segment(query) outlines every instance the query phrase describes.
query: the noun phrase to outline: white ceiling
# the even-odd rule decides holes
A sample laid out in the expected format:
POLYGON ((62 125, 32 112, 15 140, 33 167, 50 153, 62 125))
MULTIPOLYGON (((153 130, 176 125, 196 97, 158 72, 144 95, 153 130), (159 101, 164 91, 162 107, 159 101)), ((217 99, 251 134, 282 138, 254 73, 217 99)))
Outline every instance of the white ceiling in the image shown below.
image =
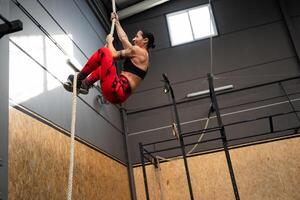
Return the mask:
POLYGON ((124 8, 132 5, 142 1, 143 0, 116 0, 117 7, 120 9, 123 9, 124 8))
MULTIPOLYGON (((135 4, 144 0, 115 0, 116 2, 117 10, 121 10, 125 8, 135 4)), ((111 4, 112 0, 103 0, 103 2, 106 6, 107 8, 111 8, 111 4)))

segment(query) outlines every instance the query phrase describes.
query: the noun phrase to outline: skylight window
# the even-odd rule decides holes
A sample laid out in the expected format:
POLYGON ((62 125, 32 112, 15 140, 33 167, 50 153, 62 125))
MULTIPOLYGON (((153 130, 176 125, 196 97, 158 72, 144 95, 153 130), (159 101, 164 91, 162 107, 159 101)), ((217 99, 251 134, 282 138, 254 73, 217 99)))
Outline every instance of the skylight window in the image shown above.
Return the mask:
POLYGON ((172 47, 173 46, 197 40, 208 38, 212 36, 216 36, 217 32, 213 14, 211 8, 209 4, 204 5, 184 10, 173 13, 166 15, 172 47))

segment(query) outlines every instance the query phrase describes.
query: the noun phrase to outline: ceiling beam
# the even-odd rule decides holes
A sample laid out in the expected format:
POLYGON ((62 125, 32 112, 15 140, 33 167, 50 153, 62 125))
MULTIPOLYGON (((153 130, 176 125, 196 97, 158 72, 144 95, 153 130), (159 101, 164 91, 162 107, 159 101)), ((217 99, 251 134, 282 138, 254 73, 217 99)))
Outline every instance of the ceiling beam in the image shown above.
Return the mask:
POLYGON ((145 0, 132 6, 126 8, 122 10, 118 11, 118 15, 120 20, 127 18, 131 16, 139 13, 154 7, 162 4, 171 0, 145 0))

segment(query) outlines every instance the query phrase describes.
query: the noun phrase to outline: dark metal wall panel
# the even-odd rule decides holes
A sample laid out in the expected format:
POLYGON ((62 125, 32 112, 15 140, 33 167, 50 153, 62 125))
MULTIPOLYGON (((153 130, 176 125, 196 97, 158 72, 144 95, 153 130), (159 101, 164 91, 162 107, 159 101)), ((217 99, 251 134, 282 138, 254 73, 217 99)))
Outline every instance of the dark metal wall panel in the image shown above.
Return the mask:
MULTIPOLYGON (((88 22, 83 16, 84 12, 81 13, 76 5, 73 0, 60 1, 54 0, 50 1, 40 0, 42 4, 47 10, 57 21, 66 31, 67 33, 72 35, 72 37, 78 44, 85 54, 89 56, 96 50, 100 47, 102 47, 104 43, 100 39, 102 39, 104 35, 100 38, 99 37, 92 28, 88 22)), ((86 10, 86 12, 91 12, 90 10, 86 10)), ((104 34, 106 33, 103 31, 104 34)))
MULTIPOLYGON (((300 74, 299 67, 293 47, 279 9, 278 2, 273 0, 261 1, 257 0, 253 1, 223 0, 211 1, 219 33, 219 36, 213 38, 212 42, 213 62, 213 72, 216 77, 214 81, 215 87, 233 84, 236 89, 291 77, 300 74)), ((207 1, 171 1, 160 6, 122 21, 127 32, 131 37, 139 28, 152 30, 156 36, 157 46, 150 54, 151 63, 148 75, 139 88, 126 102, 126 107, 130 113, 138 110, 171 103, 168 97, 163 94, 163 86, 161 74, 166 72, 172 84, 177 101, 183 101, 188 93, 209 89, 205 75, 210 71, 210 40, 208 39, 172 47, 170 45, 165 16, 168 13, 207 3, 207 1)), ((229 123, 248 118, 255 118, 261 116, 290 111, 289 104, 278 84, 270 86, 218 97, 222 114, 227 114, 224 118, 224 122, 229 123), (236 114, 229 114, 236 111, 236 114), (231 107, 238 104, 239 106, 231 107)), ((170 126, 172 121, 169 107, 164 107, 159 109, 128 115, 131 151, 134 163, 139 163, 138 142, 148 143, 172 137, 170 126)), ((203 128, 210 103, 208 99, 178 105, 180 119, 183 124, 183 131, 188 131, 203 128)), ((245 124, 229 128, 228 134, 233 134, 229 137, 254 134, 268 130, 269 124, 262 120, 250 125, 245 124)), ((213 142, 201 145, 198 150, 207 150, 213 148, 222 147, 218 142, 213 142)), ((290 126, 298 125, 295 116, 289 115, 284 120, 290 126)), ((258 139, 264 139, 271 136, 264 136, 256 138, 252 138, 230 143, 237 144, 258 139)), ((176 151, 163 154, 167 156, 174 156, 176 151)), ((287 126, 283 125, 275 125, 278 129, 287 126)), ((210 126, 216 125, 216 121, 212 120, 210 126)), ((187 141, 197 140, 197 136, 187 141)), ((299 97, 293 95, 293 100, 299 97)), ((293 1, 293 6, 298 3, 293 1)), ((298 17, 294 17, 295 23, 298 17)))
POLYGON ((102 37, 106 35, 106 32, 100 23, 95 16, 90 10, 89 5, 88 7, 87 1, 77 0, 73 0, 77 7, 80 11, 84 17, 92 27, 93 29, 98 35, 101 39, 101 40, 105 40, 105 37, 102 37))
MULTIPOLYGON (((250 47, 241 53, 232 53, 232 55, 225 50, 224 54, 228 55, 228 61, 225 55, 220 55, 223 59, 225 63, 233 63, 226 66, 219 65, 219 68, 215 67, 214 69, 220 73, 215 75, 220 79, 215 80, 216 87, 233 84, 235 88, 239 88, 251 85, 262 83, 267 81, 276 80, 289 77, 299 73, 297 61, 288 47, 288 43, 284 42, 286 46, 287 51, 283 52, 284 56, 278 55, 282 46, 274 46, 274 54, 265 49, 261 54, 264 54, 265 56, 259 54, 261 48, 254 48, 250 52, 250 47), (243 65, 243 61, 247 62, 247 65, 243 65), (246 54, 253 59, 248 58, 246 54), (261 60, 255 62, 252 60, 261 60), (218 71, 223 69, 225 71, 218 71), (292 55, 288 55, 289 52, 292 55)), ((177 99, 180 100, 184 99, 188 93, 209 89, 205 76, 209 69, 203 69, 201 65, 194 64, 185 66, 178 63, 177 65, 174 59, 172 66, 174 67, 168 67, 157 69, 150 68, 148 76, 142 83, 144 87, 148 86, 150 88, 134 93, 128 100, 126 105, 129 110, 133 110, 162 104, 168 102, 168 98, 163 93, 163 85, 160 81, 162 73, 166 73, 174 84, 174 89, 177 99), (150 98, 145 98, 146 95, 150 98)), ((199 62, 201 62, 202 55, 199 52, 199 62)), ((161 60, 161 64, 167 62, 166 60, 161 60)), ((228 41, 229 49, 231 44, 228 41)), ((237 48, 234 48, 236 52, 238 52, 237 48)), ((160 61, 153 61, 158 63, 160 61)), ((217 59, 216 62, 220 63, 217 59)), ((189 62, 192 62, 190 58, 189 62)), ((203 59, 208 59, 204 57, 203 59)))
MULTIPOLYGON (((256 0, 247 2, 243 2, 236 0, 212 0, 213 8, 216 18, 219 19, 220 24, 218 24, 218 28, 220 29, 221 33, 225 33, 237 30, 270 22, 280 19, 279 10, 275 0, 266 0, 262 1, 256 0), (228 9, 231 12, 227 12, 228 9), (239 16, 238 18, 235 16, 239 16)), ((151 9, 149 11, 135 15, 123 21, 127 24, 130 25, 161 16, 174 12, 208 3, 208 0, 192 0, 188 2, 184 1, 170 1, 159 6, 151 9)))
MULTIPOLYGON (((21 3, 21 4, 34 18, 51 36, 57 40, 60 40, 59 44, 69 55, 74 57, 80 64, 84 64, 87 60, 87 56, 85 52, 84 53, 80 47, 81 46, 77 46, 76 47, 77 43, 73 43, 71 39, 74 36, 69 38, 64 32, 56 23, 51 17, 50 15, 46 13, 45 9, 36 1, 32 0, 26 1, 23 0, 19 2, 21 3)), ((39 28, 22 12, 12 2, 11 5, 12 3, 12 8, 11 8, 14 15, 21 15, 27 23, 24 25, 29 26, 30 26, 21 33, 18 35, 33 35, 33 33, 38 34, 39 36, 40 33, 39 28), (34 30, 34 32, 31 31, 34 30)), ((70 33, 70 37, 72 35, 72 33, 70 33)))
MULTIPOLYGON (((229 113, 233 112, 237 112, 241 110, 258 107, 271 104, 278 102, 286 101, 287 99, 282 91, 278 85, 272 85, 268 86, 263 87, 229 94, 218 97, 219 101, 219 105, 221 110, 221 114, 229 113)), ((135 114, 130 114, 128 117, 129 121, 128 125, 129 129, 129 133, 134 134, 134 133, 157 128, 170 126, 172 122, 171 107, 162 108, 135 114)), ((201 100, 185 103, 178 105, 178 108, 180 112, 181 122, 184 123, 203 118, 207 116, 210 104, 210 100, 207 98, 201 100)), ((289 94, 299 92, 299 84, 293 83, 292 87, 290 86, 286 88, 289 94)), ((234 121, 225 120, 224 122, 230 123, 234 121)), ((297 95, 292 95, 291 98, 297 98, 297 95)), ((255 83, 262 83, 262 79, 261 81, 255 83)), ((268 113, 271 114, 276 114, 274 113, 268 113)), ((182 127, 185 128, 185 125, 182 127)))
MULTIPOLYGON (((0 113, 0 162, 0 199, 6 200, 8 197, 8 109, 9 81, 8 77, 9 71, 9 62, 8 55, 9 57, 8 48, 8 36, 5 36, 0 39, 0 59, 1 63, 0 68, 0 113)), ((9 20, 11 20, 9 13, 9 5, 8 0, 3 0, 5 1, 0 1, 0 14, 9 20)), ((0 20, 0 24, 5 23, 0 20)))
MULTIPOLYGON (((66 63, 66 54, 76 59, 80 64, 84 64, 89 56, 98 48, 103 45, 103 39, 105 35, 101 26, 92 19, 92 13, 86 5, 86 2, 64 1, 31 1, 19 1, 26 11, 22 10, 12 1, 10 1, 10 10, 13 17, 19 18, 23 21, 24 27, 24 31, 10 36, 10 68, 11 72, 10 83, 11 81, 10 97, 12 101, 23 106, 42 117, 67 130, 70 130, 71 114, 71 105, 72 103, 71 94, 66 92, 62 87, 61 83, 64 82, 69 74, 74 72, 70 66, 66 63)), ((100 101, 98 97, 100 93, 97 89, 91 88, 89 95, 84 96, 80 95, 78 99, 77 114, 77 135, 84 140, 102 150, 113 157, 125 163, 126 159, 124 152, 124 148, 120 113, 118 107, 110 104, 100 105, 100 101), (115 145, 111 145, 113 141, 115 145)))
POLYGON ((295 18, 294 16, 293 21, 295 28, 297 34, 299 35, 300 31, 300 16, 296 17, 295 18))
POLYGON ((135 36, 136 32, 140 30, 146 30, 150 31, 154 33, 159 33, 159 37, 158 38, 155 34, 155 38, 156 50, 161 49, 168 48, 170 45, 170 43, 168 35, 168 30, 164 27, 167 27, 167 23, 164 15, 159 15, 158 17, 145 19, 142 21, 126 25, 126 21, 124 22, 126 30, 128 34, 128 37, 131 39, 135 36))
POLYGON ((288 8, 288 10, 290 14, 290 16, 296 16, 300 15, 300 2, 297 0, 287 0, 286 3, 286 4, 288 8))
POLYGON ((244 2, 246 1, 230 0, 220 0, 213 2, 213 9, 217 23, 219 32, 222 34, 230 33, 231 32, 245 29, 249 27, 257 26, 261 26, 262 24, 269 23, 277 21, 281 19, 280 12, 275 0, 267 0, 261 1, 257 0, 244 2))

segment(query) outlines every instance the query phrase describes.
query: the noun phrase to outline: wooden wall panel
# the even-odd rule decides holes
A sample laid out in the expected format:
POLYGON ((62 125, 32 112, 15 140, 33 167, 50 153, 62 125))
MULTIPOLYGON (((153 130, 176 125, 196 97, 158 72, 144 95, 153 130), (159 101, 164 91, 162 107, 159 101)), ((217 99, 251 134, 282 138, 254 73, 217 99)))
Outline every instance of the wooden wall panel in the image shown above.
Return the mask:
POLYGON ((252 200, 252 199, 281 200, 296 200, 300 199, 300 144, 300 138, 293 138, 295 139, 290 139, 267 143, 231 150, 232 159, 237 181, 239 187, 241 199, 252 200))
MULTIPOLYGON (((244 200, 300 200, 300 158, 300 138, 293 138, 234 149, 230 150, 231 157, 233 165, 240 196, 244 200)), ((234 195, 224 152, 217 152, 188 158, 190 172, 195 200, 230 200, 234 199, 234 195)), ((164 200, 176 200, 189 199, 189 196, 185 172, 182 159, 160 164, 161 170, 157 170, 152 166, 147 166, 147 174, 150 196, 151 199, 164 200)), ((138 200, 143 200, 145 197, 143 178, 141 167, 134 168, 138 200)))
MULTIPOLYGON (((49 200, 66 199, 67 182, 69 162, 69 137, 31 117, 11 107, 9 121, 9 199, 15 199, 30 200, 34 199, 49 200)), ((127 172, 127 168, 121 164, 79 142, 75 142, 75 161, 73 191, 73 199, 95 200, 97 199, 110 200, 114 199, 123 200, 130 200, 130 194, 127 172)))
POLYGON ((195 199, 224 200, 231 200, 235 199, 231 183, 228 169, 224 152, 219 152, 217 153, 207 154, 205 155, 192 157, 188 158, 188 161, 190 172, 193 189, 195 199))
MULTIPOLYGON (((160 169, 157 169, 153 166, 148 165, 146 168, 148 184, 150 196, 150 199, 169 200, 189 199, 189 194, 186 177, 184 171, 184 164, 182 160, 177 160, 173 161, 160 164, 160 169)), ((143 176, 141 167, 139 167, 134 169, 135 181, 138 199, 146 199, 144 186, 143 181, 143 176)))

